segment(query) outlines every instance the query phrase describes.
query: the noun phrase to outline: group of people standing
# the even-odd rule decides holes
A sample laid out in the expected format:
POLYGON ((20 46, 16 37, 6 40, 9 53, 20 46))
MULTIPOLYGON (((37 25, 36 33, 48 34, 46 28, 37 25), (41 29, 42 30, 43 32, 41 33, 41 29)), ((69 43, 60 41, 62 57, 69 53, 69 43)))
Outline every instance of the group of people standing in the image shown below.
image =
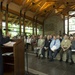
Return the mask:
POLYGON ((54 61, 54 60, 59 52, 60 56, 60 62, 63 61, 63 54, 66 53, 66 63, 68 63, 70 58, 71 61, 70 64, 74 64, 74 62, 72 56, 73 51, 75 51, 75 35, 71 36, 73 35, 69 36, 66 34, 62 37, 58 35, 55 35, 51 36, 53 35, 48 35, 45 37, 44 37, 41 35, 33 42, 31 42, 31 46, 32 44, 33 46, 35 41, 37 43, 36 46, 37 47, 34 47, 35 52, 37 57, 40 58, 44 59, 45 57, 45 52, 47 52, 47 57, 49 60, 50 61, 54 61))

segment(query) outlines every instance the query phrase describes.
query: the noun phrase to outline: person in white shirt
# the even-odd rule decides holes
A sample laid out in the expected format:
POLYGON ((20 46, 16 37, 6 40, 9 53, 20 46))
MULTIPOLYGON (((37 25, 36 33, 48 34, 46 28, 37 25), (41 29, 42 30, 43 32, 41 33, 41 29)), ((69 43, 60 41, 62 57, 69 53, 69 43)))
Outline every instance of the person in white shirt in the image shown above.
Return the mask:
POLYGON ((30 44, 31 46, 31 37, 29 35, 26 40, 26 46, 27 50, 30 44))

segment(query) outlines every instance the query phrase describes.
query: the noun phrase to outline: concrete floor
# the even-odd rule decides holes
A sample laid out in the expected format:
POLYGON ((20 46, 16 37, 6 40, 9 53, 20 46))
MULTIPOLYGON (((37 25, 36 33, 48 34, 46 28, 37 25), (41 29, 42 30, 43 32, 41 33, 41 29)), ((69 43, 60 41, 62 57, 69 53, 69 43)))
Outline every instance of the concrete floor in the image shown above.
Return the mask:
MULTIPOLYGON (((35 75, 75 75, 75 64, 71 65, 69 63, 66 63, 64 62, 65 61, 65 57, 66 55, 64 54, 63 60, 64 60, 63 62, 59 62, 59 53, 56 58, 53 62, 51 62, 48 59, 38 59, 37 57, 36 58, 34 53, 28 53, 28 71, 33 74, 27 74, 27 75, 32 75, 35 74, 35 75)), ((13 73, 11 74, 9 73, 10 74, 7 73, 3 75, 13 75, 13 73)), ((73 58, 75 63, 75 54, 73 55, 73 58)), ((26 63, 26 60, 25 60, 25 64, 27 65, 26 63)), ((27 67, 25 66, 25 68, 27 70, 27 67)), ((26 54, 25 54, 26 55, 26 54)), ((25 75, 26 75, 26 74, 25 75)))
MULTIPOLYGON (((69 63, 65 63, 63 60, 63 62, 59 62, 56 58, 55 61, 51 62, 47 59, 38 59, 37 56, 36 58, 34 54, 28 54, 28 68, 29 66, 28 70, 33 73, 35 74, 42 75, 75 75, 75 64, 71 65, 69 63)), ((58 56, 57 55, 57 57, 58 57, 58 56)))

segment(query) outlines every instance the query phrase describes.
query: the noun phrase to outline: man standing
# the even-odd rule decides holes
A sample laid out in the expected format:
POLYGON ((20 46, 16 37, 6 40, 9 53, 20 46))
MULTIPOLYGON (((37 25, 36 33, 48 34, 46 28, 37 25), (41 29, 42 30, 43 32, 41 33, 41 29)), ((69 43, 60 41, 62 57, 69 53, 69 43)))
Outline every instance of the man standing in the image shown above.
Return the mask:
POLYGON ((3 75, 3 61, 2 54, 1 45, 2 45, 10 40, 10 34, 7 34, 7 37, 4 38, 2 34, 2 30, 0 28, 0 75, 3 75))

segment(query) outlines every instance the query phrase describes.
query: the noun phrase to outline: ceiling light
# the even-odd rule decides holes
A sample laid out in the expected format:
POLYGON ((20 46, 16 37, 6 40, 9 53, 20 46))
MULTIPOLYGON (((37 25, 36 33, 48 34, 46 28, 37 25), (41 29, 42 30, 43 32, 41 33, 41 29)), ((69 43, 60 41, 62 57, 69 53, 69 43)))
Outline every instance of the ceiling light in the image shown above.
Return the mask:
POLYGON ((53 5, 53 8, 55 8, 55 5, 53 5))
POLYGON ((32 5, 35 5, 34 1, 33 3, 32 1, 32 5))

